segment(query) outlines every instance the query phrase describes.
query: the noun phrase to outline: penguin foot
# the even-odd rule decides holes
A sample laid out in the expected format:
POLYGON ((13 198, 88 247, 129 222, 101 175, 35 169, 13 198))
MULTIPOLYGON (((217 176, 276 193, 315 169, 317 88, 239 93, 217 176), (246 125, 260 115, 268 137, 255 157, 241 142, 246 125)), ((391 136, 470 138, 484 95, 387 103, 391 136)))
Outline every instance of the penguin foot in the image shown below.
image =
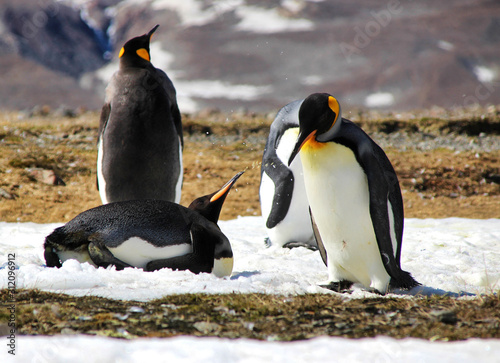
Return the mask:
POLYGON ((272 243, 269 237, 266 237, 264 240, 264 244, 266 248, 270 248, 272 245, 272 243))
POLYGON ((415 287, 422 285, 412 277, 411 274, 405 271, 401 270, 398 277, 391 277, 391 279, 389 285, 389 290, 393 290, 398 288, 404 290, 410 290, 415 287))
POLYGON ((106 248, 100 248, 95 244, 91 242, 88 246, 88 253, 92 260, 97 266, 106 268, 110 265, 115 265, 117 270, 122 270, 126 267, 134 267, 118 259, 106 248))
POLYGON ((288 248, 290 249, 298 247, 303 247, 308 249, 312 251, 317 251, 318 249, 318 247, 307 242, 291 241, 293 242, 289 242, 283 245, 283 248, 288 248))
POLYGON ((321 287, 334 291, 334 292, 343 293, 347 292, 349 293, 353 292, 349 289, 353 286, 353 282, 345 280, 341 280, 343 281, 335 282, 330 282, 326 285, 318 285, 321 287))

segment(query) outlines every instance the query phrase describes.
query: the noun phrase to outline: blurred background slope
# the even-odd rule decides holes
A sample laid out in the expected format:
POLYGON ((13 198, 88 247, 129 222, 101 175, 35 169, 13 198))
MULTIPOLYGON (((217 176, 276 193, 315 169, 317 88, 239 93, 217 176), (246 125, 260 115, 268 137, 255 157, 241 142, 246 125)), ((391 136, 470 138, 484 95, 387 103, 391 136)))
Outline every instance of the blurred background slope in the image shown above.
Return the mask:
POLYGON ((103 102, 104 88, 117 66, 117 53, 127 39, 145 33, 156 24, 161 24, 152 41, 152 64, 165 70, 176 84, 181 112, 194 112, 208 107, 228 111, 245 109, 262 112, 272 112, 292 100, 304 97, 313 92, 323 91, 335 94, 345 106, 405 110, 437 106, 449 108, 474 104, 500 104, 500 2, 493 0, 450 0, 446 2, 397 0, 384 1, 356 0, 323 1, 319 0, 229 0, 225 1, 181 0, 140 1, 136 0, 15 0, 0 0, 0 109, 29 109, 40 106, 99 109, 103 102))

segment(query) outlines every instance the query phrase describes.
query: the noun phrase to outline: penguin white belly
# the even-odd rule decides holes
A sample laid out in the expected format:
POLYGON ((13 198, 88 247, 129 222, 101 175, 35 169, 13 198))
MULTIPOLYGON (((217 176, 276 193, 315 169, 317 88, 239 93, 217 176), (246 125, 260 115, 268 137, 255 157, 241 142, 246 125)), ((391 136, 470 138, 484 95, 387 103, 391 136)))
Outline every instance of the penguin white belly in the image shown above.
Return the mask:
POLYGON ((185 244, 174 245, 163 247, 158 247, 138 237, 132 237, 116 247, 108 247, 109 251, 118 259, 126 263, 139 268, 145 268, 148 263, 153 260, 165 259, 184 255, 192 252, 192 245, 184 243, 185 244))
POLYGON ((182 159, 183 155, 182 150, 182 144, 180 138, 179 139, 179 176, 176 185, 175 195, 175 199, 174 202, 178 204, 179 202, 180 204, 181 196, 181 191, 183 179, 183 161, 182 159))
POLYGON ((261 205, 261 211, 262 215, 267 219, 271 211, 272 207, 275 190, 274 184, 271 178, 264 172, 262 175, 260 188, 259 190, 259 194, 261 205))
POLYGON ((369 193, 366 175, 349 148, 332 142, 328 142, 317 146, 309 147, 305 144, 300 154, 304 169, 306 188, 311 210, 320 233, 327 255, 327 264, 330 282, 338 282, 344 280, 361 283, 366 287, 370 287, 376 289, 382 293, 386 292, 390 277, 383 266, 375 235, 369 210, 369 193))
POLYGON ((88 254, 87 246, 84 247, 86 248, 83 248, 75 250, 62 250, 57 252, 57 254, 61 262, 62 263, 63 263, 68 260, 71 259, 77 260, 79 263, 83 263, 87 262, 92 265, 96 267, 97 267, 90 257, 89 252, 88 254))
POLYGON ((103 143, 102 139, 100 139, 98 144, 98 148, 97 169, 97 175, 99 188, 99 192, 102 203, 103 204, 107 204, 108 202, 106 194, 106 181, 105 181, 102 169, 102 164, 104 155, 103 152, 103 143))

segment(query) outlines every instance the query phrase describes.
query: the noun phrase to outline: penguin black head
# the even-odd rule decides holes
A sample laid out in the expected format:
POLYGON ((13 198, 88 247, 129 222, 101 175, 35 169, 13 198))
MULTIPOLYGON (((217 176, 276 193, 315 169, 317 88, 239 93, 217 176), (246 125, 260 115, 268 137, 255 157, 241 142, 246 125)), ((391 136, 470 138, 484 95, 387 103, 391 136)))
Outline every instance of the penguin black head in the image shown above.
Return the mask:
POLYGON ((131 66, 144 66, 150 63, 151 58, 150 53, 150 41, 153 34, 157 29, 160 25, 157 25, 147 33, 141 36, 136 37, 131 39, 127 41, 120 51, 119 55, 120 61, 120 65, 131 66))
POLYGON ((290 165, 300 150, 306 143, 311 142, 318 144, 326 142, 335 134, 338 125, 341 118, 341 110, 340 105, 336 98, 326 93, 315 93, 307 97, 303 102, 299 110, 299 134, 294 148, 289 159, 288 165, 290 165))
POLYGON ((200 197, 196 199, 190 204, 188 208, 192 210, 196 211, 209 220, 216 224, 217 224, 222 207, 227 195, 234 184, 238 179, 245 171, 242 171, 229 180, 221 189, 211 194, 200 197))

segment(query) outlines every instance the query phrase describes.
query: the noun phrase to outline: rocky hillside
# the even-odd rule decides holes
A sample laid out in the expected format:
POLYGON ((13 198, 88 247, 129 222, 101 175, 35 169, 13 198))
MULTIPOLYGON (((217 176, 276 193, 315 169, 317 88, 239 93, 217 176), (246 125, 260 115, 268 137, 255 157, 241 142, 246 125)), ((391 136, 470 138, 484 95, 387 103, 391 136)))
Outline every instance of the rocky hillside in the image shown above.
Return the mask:
POLYGON ((161 25, 153 38, 152 61, 171 76, 178 91, 181 111, 190 112, 209 107, 229 111, 244 108, 259 111, 273 111, 290 101, 317 91, 333 92, 346 106, 405 110, 436 105, 446 107, 500 103, 500 2, 493 0, 451 0, 446 2, 398 0, 377 3, 367 0, 320 1, 316 0, 234 0, 219 1, 187 0, 124 1, 118 0, 15 0, 0 0, 0 107, 9 109, 30 108, 39 105, 97 108, 101 106, 105 84, 116 67, 117 51, 128 38, 144 33, 157 23, 161 25))

